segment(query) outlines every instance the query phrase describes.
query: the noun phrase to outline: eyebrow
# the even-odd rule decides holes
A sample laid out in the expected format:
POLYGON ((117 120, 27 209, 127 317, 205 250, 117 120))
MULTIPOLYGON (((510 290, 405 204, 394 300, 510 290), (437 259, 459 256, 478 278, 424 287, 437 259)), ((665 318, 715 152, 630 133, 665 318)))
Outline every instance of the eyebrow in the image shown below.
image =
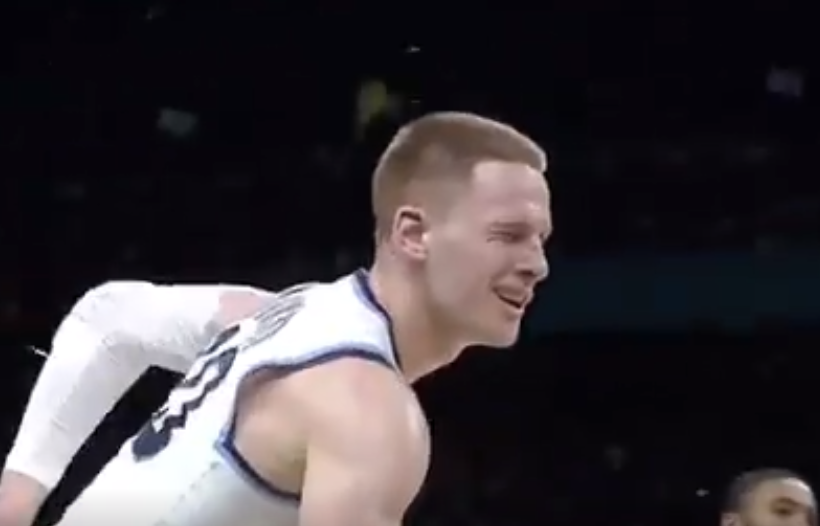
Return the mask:
POLYGON ((490 223, 491 228, 511 228, 531 230, 535 229, 543 232, 542 237, 548 237, 552 231, 552 223, 550 222, 545 223, 541 228, 533 228, 532 224, 524 220, 495 220, 490 223))
POLYGON ((815 507, 813 503, 806 503, 795 499, 791 497, 781 496, 775 498, 771 504, 786 504, 812 509, 815 507))

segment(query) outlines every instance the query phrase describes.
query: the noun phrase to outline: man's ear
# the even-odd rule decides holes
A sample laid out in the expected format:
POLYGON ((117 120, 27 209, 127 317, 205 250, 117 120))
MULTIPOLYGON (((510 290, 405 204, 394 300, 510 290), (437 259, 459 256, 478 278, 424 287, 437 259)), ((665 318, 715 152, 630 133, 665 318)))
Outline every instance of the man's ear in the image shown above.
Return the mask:
POLYGON ((736 513, 723 513, 721 519, 721 526, 741 526, 740 516, 736 513))
POLYGON ((407 206, 403 206, 396 210, 392 227, 392 234, 400 249, 414 260, 420 260, 425 259, 427 254, 426 235, 428 224, 427 218, 423 210, 417 207, 407 206))

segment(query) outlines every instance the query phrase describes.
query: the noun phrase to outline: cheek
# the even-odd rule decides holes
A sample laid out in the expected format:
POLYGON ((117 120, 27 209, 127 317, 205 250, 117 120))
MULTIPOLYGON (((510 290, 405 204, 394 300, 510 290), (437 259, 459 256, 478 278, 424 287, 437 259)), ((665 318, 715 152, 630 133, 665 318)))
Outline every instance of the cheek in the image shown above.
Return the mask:
POLYGON ((500 245, 490 245, 479 258, 483 263, 486 273, 493 281, 508 274, 516 267, 516 251, 507 247, 500 245))
POLYGON ((435 281, 440 292, 445 293, 451 300, 461 302, 462 308, 480 301, 483 293, 487 290, 491 278, 487 270, 487 263, 486 259, 473 254, 456 251, 451 251, 440 259, 436 268, 432 269, 435 275, 435 281))

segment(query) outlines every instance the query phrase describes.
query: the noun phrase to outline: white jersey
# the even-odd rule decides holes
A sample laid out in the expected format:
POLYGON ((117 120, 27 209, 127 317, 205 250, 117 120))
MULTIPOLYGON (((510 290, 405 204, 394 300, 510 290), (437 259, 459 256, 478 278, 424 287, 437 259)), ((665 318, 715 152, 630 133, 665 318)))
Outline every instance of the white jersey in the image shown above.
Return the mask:
POLYGON ((56 486, 75 454, 114 405, 150 366, 157 366, 184 373, 192 366, 199 352, 221 329, 255 311, 276 294, 240 285, 163 285, 142 281, 111 281, 90 289, 75 303, 54 334, 50 350, 32 391, 13 446, 6 459, 4 469, 23 474, 50 490, 56 486))
POLYGON ((375 301, 363 271, 331 283, 310 285, 281 294, 259 313, 222 333, 202 354, 153 420, 124 445, 116 456, 68 510, 59 526, 86 526, 97 523, 114 523, 124 526, 296 526, 299 496, 281 491, 265 483, 238 453, 233 442, 233 423, 238 393, 244 380, 259 371, 270 370, 285 374, 321 364, 333 359, 352 355, 378 361, 389 367, 398 369, 388 317, 375 301))

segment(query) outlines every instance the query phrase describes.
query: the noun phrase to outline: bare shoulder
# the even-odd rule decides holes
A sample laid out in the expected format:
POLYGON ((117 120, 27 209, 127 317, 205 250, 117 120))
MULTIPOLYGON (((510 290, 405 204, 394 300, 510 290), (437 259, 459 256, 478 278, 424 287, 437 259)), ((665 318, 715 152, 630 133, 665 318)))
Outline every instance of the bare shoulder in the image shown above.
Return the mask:
POLYGON ((400 444, 405 442, 409 445, 418 441, 427 442, 427 429, 424 417, 414 393, 396 371, 380 363, 360 358, 351 357, 337 359, 301 372, 284 382, 286 394, 301 410, 309 427, 317 431, 344 434, 348 429, 389 434, 391 439, 398 439, 400 444), (337 425, 340 420, 347 424, 343 426, 337 425))
POLYGON ((313 525, 387 525, 400 524, 402 516, 423 483, 429 462, 429 435, 422 412, 413 392, 396 372, 381 364, 359 358, 341 358, 299 373, 282 382, 282 394, 297 411, 305 434, 307 449, 307 466, 303 487, 302 523, 313 525))

